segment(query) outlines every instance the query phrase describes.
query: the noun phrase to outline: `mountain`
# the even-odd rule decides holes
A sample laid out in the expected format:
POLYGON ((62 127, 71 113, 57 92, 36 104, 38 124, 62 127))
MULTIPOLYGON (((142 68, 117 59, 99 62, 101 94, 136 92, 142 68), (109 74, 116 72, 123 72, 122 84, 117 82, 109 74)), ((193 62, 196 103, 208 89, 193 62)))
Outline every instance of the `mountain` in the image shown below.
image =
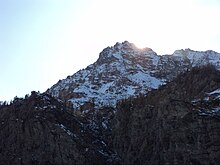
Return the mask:
POLYGON ((116 43, 114 46, 105 48, 100 54, 98 60, 94 63, 72 75, 60 81, 47 90, 47 93, 66 102, 70 106, 77 110, 85 111, 91 109, 106 106, 116 106, 117 101, 134 96, 137 96, 141 94, 145 94, 153 89, 156 89, 160 86, 172 80, 179 74, 192 69, 193 67, 211 64, 220 69, 220 54, 213 51, 207 51, 203 52, 199 51, 195 51, 188 49, 175 51, 172 55, 158 55, 150 48, 139 49, 133 44, 126 41, 122 43, 116 43))
POLYGON ((161 86, 157 89, 149 91, 147 95, 144 94, 119 101, 116 105, 116 109, 109 107, 105 107, 95 108, 87 113, 76 113, 65 101, 59 100, 46 93, 31 92, 31 95, 24 98, 15 98, 10 104, 4 103, 0 105, 0 164, 74 164, 135 164, 192 164, 201 165, 220 164, 220 72, 213 66, 207 65, 200 67, 195 67, 188 71, 180 74, 175 78, 166 84, 161 86))
POLYGON ((100 54, 96 62, 59 82, 43 93, 33 92, 23 98, 15 98, 10 103, 0 102, 0 164, 107 164, 111 165, 122 164, 180 164, 215 165, 220 164, 220 54, 213 51, 200 52, 188 49, 175 51, 172 55, 158 55, 150 48, 139 49, 133 44, 126 41, 122 43, 117 43, 112 47, 105 48, 100 54))

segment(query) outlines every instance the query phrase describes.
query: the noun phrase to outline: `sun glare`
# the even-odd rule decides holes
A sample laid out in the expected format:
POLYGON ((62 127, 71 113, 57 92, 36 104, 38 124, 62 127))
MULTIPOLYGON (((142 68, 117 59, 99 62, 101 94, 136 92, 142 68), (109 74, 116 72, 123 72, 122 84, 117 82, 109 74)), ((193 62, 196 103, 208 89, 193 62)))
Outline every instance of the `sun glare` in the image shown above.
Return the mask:
POLYGON ((148 46, 143 42, 136 42, 134 43, 137 48, 142 49, 146 48, 148 46))

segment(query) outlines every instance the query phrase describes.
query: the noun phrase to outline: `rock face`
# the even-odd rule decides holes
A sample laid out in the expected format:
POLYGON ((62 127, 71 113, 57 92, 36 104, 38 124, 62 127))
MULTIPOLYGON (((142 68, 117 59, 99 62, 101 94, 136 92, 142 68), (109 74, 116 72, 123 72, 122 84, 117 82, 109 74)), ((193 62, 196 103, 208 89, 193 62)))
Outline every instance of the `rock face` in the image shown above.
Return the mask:
POLYGON ((146 96, 141 96, 137 98, 124 101, 118 104, 118 110, 116 114, 114 127, 113 130, 113 136, 114 148, 120 156, 123 163, 121 164, 195 164, 199 165, 210 164, 220 164, 220 80, 220 73, 211 67, 210 66, 202 69, 193 69, 191 72, 180 75, 173 81, 165 86, 161 87, 157 90, 151 92, 146 96))
POLYGON ((176 51, 171 55, 165 55, 161 56, 156 54, 153 50, 149 48, 139 49, 133 44, 126 41, 122 43, 117 43, 112 47, 108 47, 103 50, 95 63, 90 65, 85 69, 78 71, 75 75, 69 76, 65 79, 60 81, 49 89, 47 92, 53 96, 69 103, 74 109, 89 110, 87 105, 92 103, 94 107, 111 106, 116 106, 117 101, 122 99, 141 94, 145 94, 152 89, 156 89, 161 85, 171 80, 181 73, 191 69, 192 67, 210 64, 214 65, 220 69, 220 54, 213 51, 207 51, 203 52, 193 51, 189 49, 176 51))
MULTIPOLYGON (((113 164, 118 161, 116 156, 108 146, 107 136, 104 137, 103 133, 106 129, 97 128, 97 125, 94 129, 94 123, 98 123, 100 120, 93 121, 89 118, 72 115, 65 106, 59 101, 46 94, 40 94, 32 91, 32 95, 23 99, 16 98, 10 105, 2 105, 0 108, 0 128, 0 162, 6 164, 85 164, 113 164)), ((94 119, 97 115, 93 115, 94 119)))

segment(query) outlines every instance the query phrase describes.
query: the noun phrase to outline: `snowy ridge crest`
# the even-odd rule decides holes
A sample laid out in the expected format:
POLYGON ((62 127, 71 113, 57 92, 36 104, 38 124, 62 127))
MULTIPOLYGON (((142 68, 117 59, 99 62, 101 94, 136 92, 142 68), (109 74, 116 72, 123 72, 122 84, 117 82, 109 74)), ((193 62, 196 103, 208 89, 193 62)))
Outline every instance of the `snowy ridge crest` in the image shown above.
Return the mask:
POLYGON ((152 89, 156 89, 161 85, 171 80, 180 73, 189 70, 195 66, 200 66, 210 64, 216 66, 216 68, 220 69, 220 54, 216 52, 212 51, 199 52, 188 49, 175 51, 172 55, 165 55, 159 56, 150 48, 139 49, 133 44, 126 41, 121 43, 116 43, 114 46, 105 48, 100 54, 98 60, 94 63, 63 80, 61 80, 47 91, 51 95, 71 104, 75 109, 87 109, 88 105, 95 107, 108 106, 115 106, 118 100, 141 94, 145 94, 152 89))

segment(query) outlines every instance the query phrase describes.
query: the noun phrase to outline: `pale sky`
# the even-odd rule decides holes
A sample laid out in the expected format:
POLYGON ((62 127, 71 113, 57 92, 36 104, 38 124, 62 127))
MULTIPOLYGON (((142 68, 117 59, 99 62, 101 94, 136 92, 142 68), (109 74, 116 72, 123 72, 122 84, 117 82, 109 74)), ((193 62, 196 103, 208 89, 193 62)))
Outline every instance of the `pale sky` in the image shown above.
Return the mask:
POLYGON ((112 46, 117 42, 129 41, 139 47, 149 47, 159 54, 171 54, 177 49, 182 49, 189 48, 195 50, 213 50, 220 52, 220 0, 0 0, 0 100, 11 100, 15 96, 22 97, 33 90, 43 92, 54 84, 60 79, 63 79, 79 70, 96 61, 101 51, 108 46, 112 46))

